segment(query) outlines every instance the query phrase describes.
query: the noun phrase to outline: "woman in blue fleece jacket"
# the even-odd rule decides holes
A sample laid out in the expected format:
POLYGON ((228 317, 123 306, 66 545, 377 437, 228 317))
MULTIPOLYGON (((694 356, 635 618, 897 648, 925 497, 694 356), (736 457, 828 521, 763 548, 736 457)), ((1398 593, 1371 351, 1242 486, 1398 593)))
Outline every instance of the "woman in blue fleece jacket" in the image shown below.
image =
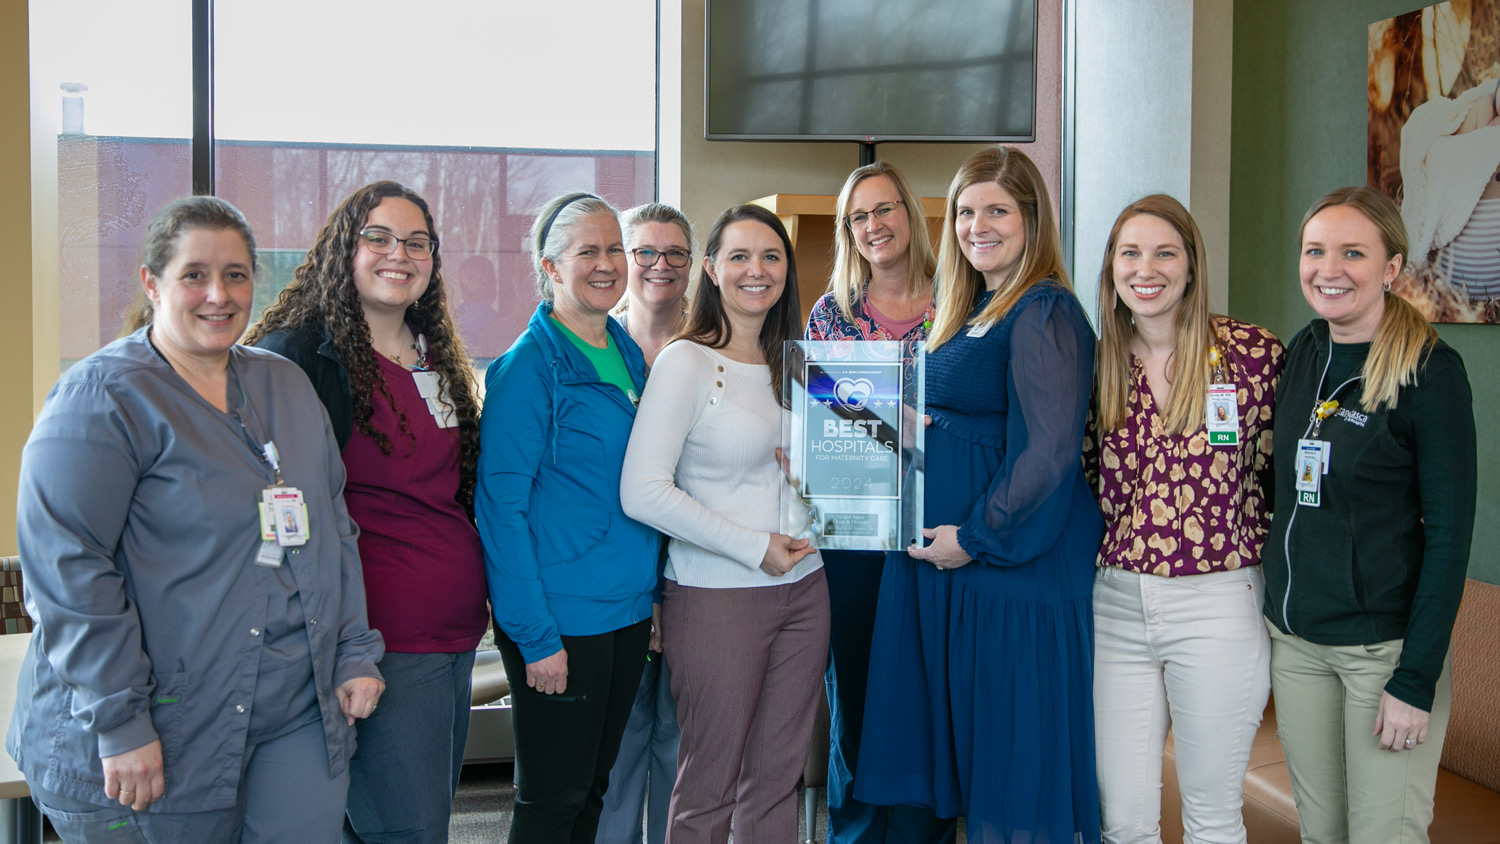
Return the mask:
POLYGON ((646 370, 641 350, 608 314, 626 289, 627 265, 617 214, 607 202, 590 194, 569 193, 550 201, 539 214, 529 238, 542 301, 520 339, 487 370, 475 510, 483 546, 490 598, 500 632, 496 638, 512 687, 518 790, 510 843, 593 843, 607 783, 646 657, 660 537, 657 532, 625 516, 619 497, 621 468, 646 370))

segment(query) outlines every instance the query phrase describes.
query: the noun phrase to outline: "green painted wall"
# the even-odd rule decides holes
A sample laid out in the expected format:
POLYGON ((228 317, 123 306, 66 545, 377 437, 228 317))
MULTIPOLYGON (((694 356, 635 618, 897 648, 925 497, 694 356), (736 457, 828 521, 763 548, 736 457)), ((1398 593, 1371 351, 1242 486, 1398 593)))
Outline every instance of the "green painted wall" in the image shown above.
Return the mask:
MULTIPOLYGON (((1241 0, 1235 4, 1234 29, 1231 182, 1230 312, 1288 338, 1314 316, 1302 297, 1297 280, 1297 226, 1308 205, 1332 188, 1366 181, 1366 65, 1368 24, 1431 4, 1422 0, 1241 0)), ((1500 584, 1500 414, 1500 326, 1439 325, 1440 335, 1464 356, 1474 393, 1479 446, 1479 495, 1469 575, 1500 584)))

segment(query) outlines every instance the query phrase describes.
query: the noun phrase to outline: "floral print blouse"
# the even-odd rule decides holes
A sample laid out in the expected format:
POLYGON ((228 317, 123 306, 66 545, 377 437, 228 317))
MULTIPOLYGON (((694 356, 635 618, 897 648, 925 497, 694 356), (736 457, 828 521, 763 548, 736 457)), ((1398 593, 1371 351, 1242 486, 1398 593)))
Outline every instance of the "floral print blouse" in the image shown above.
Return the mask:
POLYGON ((1165 434, 1139 358, 1132 358, 1127 424, 1117 429, 1100 433, 1092 416, 1084 444, 1086 470, 1106 521, 1106 531, 1097 562, 1099 566, 1117 566, 1132 572, 1173 577, 1229 570, 1257 564, 1270 522, 1268 494, 1271 464, 1273 395, 1283 364, 1284 347, 1271 333, 1257 326, 1224 317, 1213 318, 1230 379, 1237 385, 1240 420, 1238 446, 1210 446, 1204 427, 1189 435, 1165 434))
POLYGON ((848 320, 839 309, 834 294, 830 292, 821 297, 811 309, 806 330, 806 339, 816 341, 859 340, 870 341, 904 341, 903 358, 912 358, 914 344, 925 339, 935 311, 935 304, 929 304, 923 319, 901 337, 891 336, 880 323, 867 312, 863 295, 851 305, 854 320, 848 320))

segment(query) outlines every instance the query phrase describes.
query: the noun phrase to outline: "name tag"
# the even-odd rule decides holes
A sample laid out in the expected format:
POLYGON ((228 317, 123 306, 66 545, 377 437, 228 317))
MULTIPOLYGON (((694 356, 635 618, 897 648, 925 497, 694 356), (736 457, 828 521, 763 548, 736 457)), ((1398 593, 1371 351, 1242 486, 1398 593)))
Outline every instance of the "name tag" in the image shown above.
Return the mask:
POLYGON ((1210 446, 1235 446, 1239 444, 1239 413, 1237 399, 1237 387, 1232 384, 1211 384, 1208 390, 1206 405, 1206 427, 1210 446))
POLYGON ((1299 505, 1310 507, 1321 507, 1321 479, 1328 471, 1328 460, 1331 453, 1331 443, 1313 439, 1299 439, 1294 463, 1295 475, 1294 481, 1299 505))
POLYGON ((262 539, 266 541, 274 540, 281 547, 305 545, 309 538, 308 514, 300 489, 282 486, 264 489, 261 510, 262 539), (269 517, 270 531, 266 522, 269 517))
POLYGON ((455 407, 451 401, 447 391, 441 387, 438 373, 431 371, 413 371, 412 375, 421 397, 425 400, 431 414, 440 428, 450 428, 458 424, 455 407))

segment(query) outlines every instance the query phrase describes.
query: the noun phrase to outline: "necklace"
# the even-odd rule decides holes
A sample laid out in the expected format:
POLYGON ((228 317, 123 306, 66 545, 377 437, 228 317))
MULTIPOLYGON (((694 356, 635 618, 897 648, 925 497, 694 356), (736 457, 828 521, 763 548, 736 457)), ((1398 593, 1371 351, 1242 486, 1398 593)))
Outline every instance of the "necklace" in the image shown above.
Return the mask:
POLYGON ((416 360, 414 364, 408 365, 402 360, 405 350, 395 354, 380 352, 383 356, 400 366, 421 369, 427 369, 426 345, 425 338, 420 335, 414 338, 409 348, 416 353, 416 360))

